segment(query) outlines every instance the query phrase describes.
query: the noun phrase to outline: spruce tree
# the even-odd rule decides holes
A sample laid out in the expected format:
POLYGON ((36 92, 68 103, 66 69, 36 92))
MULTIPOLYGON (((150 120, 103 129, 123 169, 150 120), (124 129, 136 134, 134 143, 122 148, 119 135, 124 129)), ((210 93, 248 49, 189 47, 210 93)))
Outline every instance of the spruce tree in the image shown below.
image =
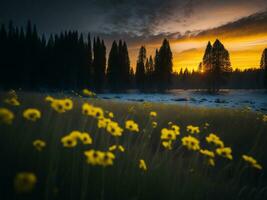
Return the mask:
POLYGON ((135 74, 136 79, 136 83, 137 87, 139 90, 143 90, 145 87, 145 68, 146 52, 146 48, 144 46, 140 46, 142 47, 140 48, 137 62, 136 69, 136 76, 135 74))
POLYGON ((263 72, 263 76, 264 88, 267 89, 267 49, 266 47, 263 51, 260 64, 260 68, 261 68, 263 72))

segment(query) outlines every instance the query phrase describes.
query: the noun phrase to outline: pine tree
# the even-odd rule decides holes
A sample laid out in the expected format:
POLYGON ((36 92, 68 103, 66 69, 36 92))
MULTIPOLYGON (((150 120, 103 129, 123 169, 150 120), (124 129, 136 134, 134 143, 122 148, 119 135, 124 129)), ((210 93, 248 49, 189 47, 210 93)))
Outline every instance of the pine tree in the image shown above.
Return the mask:
POLYGON ((140 48, 137 62, 136 69, 136 73, 135 78, 136 76, 136 82, 138 89, 143 90, 145 87, 145 68, 146 52, 146 48, 144 46, 140 46, 142 47, 140 48))
POLYGON ((109 55, 108 61, 107 76, 109 86, 112 90, 116 90, 118 89, 120 85, 118 84, 119 80, 117 79, 121 78, 119 76, 120 71, 119 66, 119 53, 118 46, 116 41, 113 41, 111 49, 109 55))
POLYGON ((155 60, 155 76, 156 80, 157 88, 159 91, 163 91, 170 88, 171 83, 172 69, 173 65, 172 60, 172 54, 171 49, 169 43, 167 39, 164 39, 159 51, 156 51, 155 60))

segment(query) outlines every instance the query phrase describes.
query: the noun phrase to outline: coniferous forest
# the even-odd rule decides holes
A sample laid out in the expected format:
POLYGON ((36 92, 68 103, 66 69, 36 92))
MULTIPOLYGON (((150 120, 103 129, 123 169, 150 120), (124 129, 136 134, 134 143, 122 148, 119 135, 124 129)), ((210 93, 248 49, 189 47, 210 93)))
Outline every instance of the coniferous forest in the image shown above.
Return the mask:
POLYGON ((108 89, 111 91, 124 91, 128 89, 137 89, 141 91, 164 91, 168 89, 178 88, 187 89, 207 89, 211 92, 218 92, 220 88, 250 89, 267 88, 267 48, 263 52, 260 65, 260 69, 252 69, 241 71, 232 69, 229 53, 222 43, 217 39, 212 46, 209 41, 201 62, 197 71, 189 71, 186 67, 181 69, 179 73, 173 72, 172 53, 170 45, 167 39, 164 39, 160 48, 155 50, 155 55, 147 55, 145 46, 141 46, 139 52, 136 64, 130 61, 128 51, 127 42, 121 40, 113 42, 110 50, 108 53, 104 40, 96 36, 91 38, 90 33, 86 36, 76 31, 71 30, 52 35, 48 37, 39 34, 36 26, 29 21, 25 28, 14 26, 11 21, 7 26, 2 25, 0 29, 0 56, 1 76, 0 83, 2 88, 6 89, 10 88, 37 89, 49 89, 53 88, 65 90, 83 88, 87 87, 99 92, 108 89))

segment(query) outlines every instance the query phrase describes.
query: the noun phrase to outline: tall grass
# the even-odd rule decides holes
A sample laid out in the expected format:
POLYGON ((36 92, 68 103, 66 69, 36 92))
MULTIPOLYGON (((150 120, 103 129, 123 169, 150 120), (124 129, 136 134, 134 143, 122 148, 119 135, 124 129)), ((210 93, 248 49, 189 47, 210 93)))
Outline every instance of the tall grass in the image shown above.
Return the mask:
MULTIPOLYGON (((18 92, 21 106, 14 107, 1 103, 1 107, 7 107, 15 113, 15 119, 11 125, 0 124, 0 199, 76 199, 168 199, 260 199, 267 199, 267 179, 266 175, 267 159, 266 153, 267 135, 267 123, 262 121, 262 114, 245 110, 200 108, 154 103, 124 103, 107 100, 83 98, 78 96, 71 96, 74 102, 74 108, 68 112, 60 114, 51 109, 48 103, 44 101, 46 94, 18 92), (205 148, 204 137, 214 132, 221 137, 225 144, 233 149, 233 161, 217 157, 215 167, 208 166, 205 159, 198 153, 190 151, 182 147, 180 138, 187 135, 185 127, 190 124, 198 126, 202 129, 198 137, 205 148), (140 132, 136 133, 125 131, 119 139, 111 136, 104 129, 98 129, 96 119, 82 115, 81 107, 84 102, 89 102, 94 105, 100 106, 105 110, 112 111, 115 115, 114 119, 123 127, 126 119, 133 119, 139 124, 140 132), (126 148, 124 153, 116 152, 116 157, 114 165, 109 167, 93 166, 87 164, 84 154, 84 150, 95 149, 106 151, 112 144, 121 144, 126 148), (34 172, 38 178, 36 187, 30 194, 17 194, 14 190, 13 183, 15 175, 23 171, 34 172), (87 146, 80 144, 74 148, 64 148, 60 141, 62 137, 74 130, 90 132, 94 144, 87 146), (181 127, 181 134, 175 143, 173 150, 167 150, 162 147, 160 141, 160 133, 161 129, 168 126, 168 122, 173 122, 181 127), (22 114, 23 110, 30 107, 39 109, 42 113, 41 119, 35 123, 23 119, 22 114), (249 167, 241 158, 242 154, 248 154, 254 156, 263 166, 263 170, 259 170, 249 167), (33 147, 32 142, 36 139, 42 139, 48 144, 41 153, 33 147), (156 119, 158 125, 154 130, 151 125, 150 111, 155 111, 159 114, 156 119), (148 167, 148 171, 143 171, 138 168, 139 159, 144 159, 148 167), (204 129, 205 122, 211 124, 208 128, 204 129)), ((63 94, 54 94, 58 98, 66 96, 63 94)), ((5 94, 1 94, 1 100, 3 99, 5 94)))

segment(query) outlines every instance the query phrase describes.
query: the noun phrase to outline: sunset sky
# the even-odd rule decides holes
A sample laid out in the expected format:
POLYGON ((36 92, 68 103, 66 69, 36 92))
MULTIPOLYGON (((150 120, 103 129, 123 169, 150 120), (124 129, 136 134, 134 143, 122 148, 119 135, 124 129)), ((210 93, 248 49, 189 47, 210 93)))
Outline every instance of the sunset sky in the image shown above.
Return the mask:
POLYGON ((202 58, 205 47, 208 41, 214 42, 217 37, 221 41, 230 52, 230 56, 233 68, 238 68, 242 69, 259 66, 261 53, 267 46, 267 0, 167 0, 78 0, 74 1, 68 0, 63 0, 55 1, 49 0, 43 1, 23 0, 2 0, 0 3, 0 23, 6 23, 12 19, 16 25, 24 25, 29 18, 36 23, 40 33, 50 34, 59 32, 66 29, 76 29, 84 33, 90 32, 94 35, 99 35, 104 38, 108 46, 108 50, 113 39, 124 39, 128 44, 132 66, 135 67, 138 50, 141 45, 145 45, 149 54, 154 55, 155 49, 159 47, 161 42, 165 37, 170 40, 174 58, 174 70, 178 72, 181 68, 197 69, 198 65, 202 58))

